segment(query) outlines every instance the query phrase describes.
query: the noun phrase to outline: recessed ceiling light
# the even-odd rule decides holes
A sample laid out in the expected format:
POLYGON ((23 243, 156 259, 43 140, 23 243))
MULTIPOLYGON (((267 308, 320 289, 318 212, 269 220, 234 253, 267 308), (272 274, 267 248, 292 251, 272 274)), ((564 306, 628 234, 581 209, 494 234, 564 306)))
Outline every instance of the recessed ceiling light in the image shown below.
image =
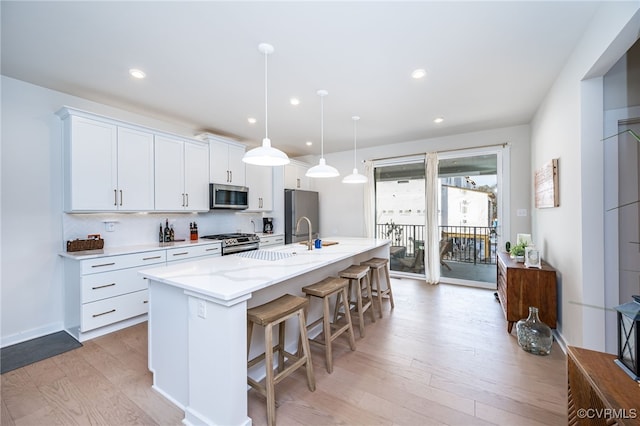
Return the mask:
POLYGON ((299 105, 300 101, 298 98, 293 97, 293 98, 290 99, 290 104, 295 106, 299 105))
POLYGON ((411 74, 412 78, 416 79, 420 79, 425 77, 426 75, 426 70, 424 69, 415 69, 411 74))
POLYGON ((443 122, 444 121, 444 117, 437 117, 433 120, 434 122, 434 123, 438 124, 443 122))
POLYGON ((246 120, 251 124, 255 124, 257 122, 256 118, 252 117, 250 117, 246 120))
POLYGON ((147 76, 146 75, 143 71, 138 69, 133 68, 129 70, 130 75, 138 79, 143 79, 147 76))
POLYGON ((306 146, 312 146, 313 142, 312 141, 308 141, 304 144, 306 144, 306 146))

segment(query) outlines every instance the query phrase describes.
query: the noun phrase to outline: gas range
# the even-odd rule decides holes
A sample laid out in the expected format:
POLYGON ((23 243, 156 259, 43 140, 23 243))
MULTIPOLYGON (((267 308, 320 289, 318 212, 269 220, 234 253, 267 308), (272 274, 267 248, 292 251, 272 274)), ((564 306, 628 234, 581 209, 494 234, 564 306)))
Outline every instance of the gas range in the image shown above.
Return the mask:
POLYGON ((247 251, 259 249, 259 243, 260 239, 258 235, 247 233, 230 233, 228 234, 218 234, 199 237, 206 239, 221 241, 222 255, 227 255, 247 251))

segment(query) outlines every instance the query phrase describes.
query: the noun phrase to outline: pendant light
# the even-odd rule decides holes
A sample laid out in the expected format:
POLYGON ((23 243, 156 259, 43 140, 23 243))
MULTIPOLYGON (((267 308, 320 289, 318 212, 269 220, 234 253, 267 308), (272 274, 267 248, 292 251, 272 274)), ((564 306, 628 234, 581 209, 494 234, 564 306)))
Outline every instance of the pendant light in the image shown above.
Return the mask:
POLYGON ((321 157, 318 165, 311 167, 306 173, 306 177, 319 178, 324 178, 335 177, 339 176, 339 172, 333 167, 327 165, 323 155, 323 98, 329 94, 326 90, 318 90, 317 93, 320 97, 321 103, 321 157))
POLYGON ((357 121, 361 118, 358 116, 353 116, 352 119, 354 123, 354 168, 352 174, 348 175, 343 178, 342 183, 356 184, 365 183, 368 181, 368 178, 364 175, 358 173, 356 156, 357 134, 357 121))
POLYGON ((242 161, 246 163, 261 166, 278 166, 288 164, 290 161, 287 155, 283 152, 271 146, 271 142, 268 136, 268 108, 267 101, 268 97, 267 84, 267 56, 275 51, 272 45, 265 43, 260 43, 257 49, 264 54, 265 58, 265 137, 262 142, 261 146, 250 150, 243 156, 242 161))

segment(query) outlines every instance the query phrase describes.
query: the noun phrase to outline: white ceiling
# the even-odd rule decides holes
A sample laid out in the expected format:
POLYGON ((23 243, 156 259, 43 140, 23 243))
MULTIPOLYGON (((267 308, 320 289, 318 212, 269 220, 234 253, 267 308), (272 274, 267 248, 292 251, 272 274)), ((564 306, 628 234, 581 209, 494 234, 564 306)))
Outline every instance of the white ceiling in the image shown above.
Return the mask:
POLYGON ((141 114, 181 122, 256 145, 264 136, 264 57, 256 48, 261 41, 274 45, 276 51, 268 57, 269 133, 273 145, 294 156, 320 153, 320 101, 315 91, 325 88, 329 93, 324 102, 324 153, 348 150, 353 147, 353 115, 362 116, 358 124, 358 147, 374 146, 528 123, 585 29, 599 2, 568 1, 499 2, 361 2, 184 2, 154 1, 124 2, 1 1, 2 26, 1 74, 141 114), (130 67, 142 68, 147 74, 146 80, 135 80, 127 74, 130 67), (428 75, 421 81, 409 77, 414 68, 426 68, 428 75), (288 103, 293 95, 301 100, 296 108, 288 103), (249 115, 259 119, 256 125, 247 124, 249 115), (443 124, 433 124, 437 115, 446 118, 443 124), (314 145, 304 146, 309 139, 314 145))

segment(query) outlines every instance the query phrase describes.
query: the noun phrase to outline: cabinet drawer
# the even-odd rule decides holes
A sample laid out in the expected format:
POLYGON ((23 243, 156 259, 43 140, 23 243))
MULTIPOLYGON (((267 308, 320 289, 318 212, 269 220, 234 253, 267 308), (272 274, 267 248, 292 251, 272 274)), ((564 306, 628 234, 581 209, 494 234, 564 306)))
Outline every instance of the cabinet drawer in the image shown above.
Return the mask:
POLYGON ((196 245, 198 246, 181 247, 169 249, 167 251, 167 262, 183 260, 203 256, 210 256, 221 255, 221 245, 219 244, 196 245))
POLYGON ((283 245, 284 243, 284 235, 276 235, 278 236, 261 237, 260 240, 260 248, 277 245, 283 245))
POLYGON ((147 280, 138 275, 139 268, 130 268, 121 270, 85 275, 81 277, 81 303, 86 303, 137 291, 148 288, 147 280))
POLYGON ((81 333, 120 321, 140 315, 148 313, 148 289, 89 303, 83 304, 81 310, 81 333))
POLYGON ((132 267, 150 265, 158 263, 164 263, 166 260, 165 250, 157 250, 159 251, 142 252, 122 255, 112 256, 83 260, 81 262, 81 274, 90 274, 132 267))

